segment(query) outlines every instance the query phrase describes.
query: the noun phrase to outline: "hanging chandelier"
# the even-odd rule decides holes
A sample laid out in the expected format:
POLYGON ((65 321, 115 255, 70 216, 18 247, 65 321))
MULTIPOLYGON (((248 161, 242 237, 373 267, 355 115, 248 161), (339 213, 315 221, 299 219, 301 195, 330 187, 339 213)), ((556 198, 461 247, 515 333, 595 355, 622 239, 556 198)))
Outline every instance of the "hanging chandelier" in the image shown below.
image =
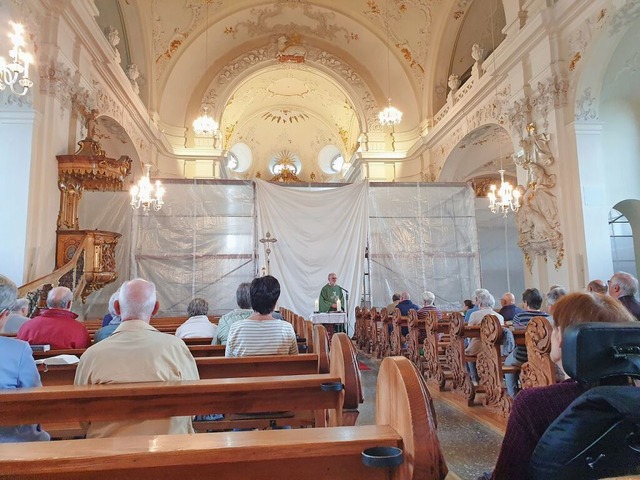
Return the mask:
POLYGON ((495 184, 490 185, 490 190, 488 194, 489 202, 489 207, 492 213, 502 213, 505 218, 510 211, 517 211, 520 207, 520 192, 518 189, 514 189, 510 183, 504 179, 505 170, 499 170, 501 180, 500 186, 499 190, 495 184))
POLYGON ((218 129, 218 125, 212 117, 208 115, 208 106, 205 105, 203 108, 203 112, 193 123, 194 131, 196 135, 203 136, 214 136, 218 129))
POLYGON ((403 113, 391 105, 391 99, 388 100, 388 105, 383 111, 379 112, 378 116, 379 122, 382 126, 395 126, 401 123, 403 113))
POLYGON ((8 35, 11 39, 13 48, 9 51, 10 63, 7 64, 5 58, 0 56, 0 91, 3 91, 8 85, 14 94, 21 96, 25 95, 33 84, 29 77, 29 67, 33 60, 32 56, 22 50, 25 46, 23 25, 11 22, 14 31, 8 35), (16 84, 23 88, 19 92, 16 88, 16 84))
MULTIPOLYGON (((218 124, 208 113, 209 106, 203 104, 201 111, 201 115, 193 121, 194 133, 199 136, 213 137, 218 130, 218 124)), ((209 0, 206 3, 206 14, 205 37, 205 58, 203 76, 206 74, 208 63, 208 36, 209 24, 208 20, 209 16, 209 0)))
POLYGON ((150 174, 151 164, 144 164, 144 172, 137 185, 132 186, 130 190, 131 200, 130 204, 133 209, 138 209, 143 208, 144 213, 148 215, 151 208, 156 211, 160 210, 164 204, 163 197, 165 193, 165 190, 158 179, 153 186, 150 180, 150 174))
POLYGON ((388 0, 385 3, 385 28, 386 34, 387 56, 387 73, 388 87, 387 92, 389 96, 388 101, 388 106, 378 114, 379 123, 383 126, 389 126, 393 127, 401 123, 402 117, 402 112, 391 105, 391 85, 390 62, 389 30, 388 7, 388 0))

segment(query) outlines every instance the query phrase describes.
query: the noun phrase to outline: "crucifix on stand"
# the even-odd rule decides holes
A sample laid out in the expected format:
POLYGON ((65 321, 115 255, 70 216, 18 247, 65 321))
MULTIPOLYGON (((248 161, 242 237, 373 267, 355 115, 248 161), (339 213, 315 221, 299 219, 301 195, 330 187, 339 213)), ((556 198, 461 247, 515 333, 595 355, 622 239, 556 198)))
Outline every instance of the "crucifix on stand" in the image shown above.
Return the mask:
POLYGON ((266 261, 267 261, 266 272, 263 264, 262 269, 261 276, 270 275, 270 262, 271 244, 277 242, 276 237, 272 238, 270 233, 271 232, 267 231, 265 237, 260 239, 259 242, 265 245, 266 261))

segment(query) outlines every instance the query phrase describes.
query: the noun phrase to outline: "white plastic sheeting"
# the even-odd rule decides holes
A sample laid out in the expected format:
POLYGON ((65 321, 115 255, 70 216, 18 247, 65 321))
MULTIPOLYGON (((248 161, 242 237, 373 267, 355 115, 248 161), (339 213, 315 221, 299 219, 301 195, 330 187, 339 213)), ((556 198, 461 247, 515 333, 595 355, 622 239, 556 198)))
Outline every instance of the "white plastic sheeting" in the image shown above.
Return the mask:
MULTIPOLYGON (((271 274, 280 280, 282 292, 279 303, 308 319, 311 314, 321 289, 327 282, 328 273, 335 272, 338 277, 338 284, 349 292, 349 312, 353 311, 361 296, 362 282, 367 233, 368 206, 367 201, 367 182, 326 189, 316 189, 287 187, 256 180, 257 197, 258 231, 261 238, 268 232, 278 240, 271 248, 270 265, 271 274)), ((261 266, 266 264, 262 245, 259 250, 261 257, 261 266)), ((351 325, 356 319, 350 318, 351 325)))
POLYGON ((371 305, 379 307, 388 305, 394 292, 408 291, 415 304, 422 305, 422 293, 428 289, 436 295, 436 306, 446 310, 459 309, 464 299, 480 286, 478 245, 476 229, 473 191, 467 184, 372 183, 369 190, 370 208, 370 240, 369 255, 371 286, 371 305))
POLYGON ((123 281, 138 276, 151 280, 157 285, 161 316, 186 315, 186 307, 193 296, 201 296, 210 303, 210 315, 220 315, 236 307, 235 292, 239 283, 252 280, 266 262, 264 246, 257 241, 269 231, 278 241, 272 246, 271 272, 283 285, 279 304, 308 317, 315 301, 330 272, 338 273, 338 283, 350 292, 350 311, 359 304, 363 294, 366 237, 369 231, 371 305, 387 306, 394 291, 409 290, 415 303, 420 304, 422 292, 427 289, 435 292, 439 308, 457 308, 479 284, 478 246, 475 221, 473 192, 468 186, 453 184, 357 184, 338 187, 288 187, 261 182, 221 181, 165 181, 165 204, 161 211, 144 215, 141 210, 132 211, 127 192, 85 192, 80 203, 80 224, 82 228, 114 231, 122 234, 116 253, 119 280, 90 296, 86 305, 78 305, 73 309, 86 318, 98 318, 105 314, 109 297, 123 281))

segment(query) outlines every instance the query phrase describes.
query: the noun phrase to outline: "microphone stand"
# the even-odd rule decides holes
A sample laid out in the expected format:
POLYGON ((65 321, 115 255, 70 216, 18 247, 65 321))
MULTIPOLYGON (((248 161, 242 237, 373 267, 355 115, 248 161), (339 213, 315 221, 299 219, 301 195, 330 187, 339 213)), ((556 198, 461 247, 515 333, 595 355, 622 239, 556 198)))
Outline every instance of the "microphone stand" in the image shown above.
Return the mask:
POLYGON ((346 331, 348 337, 351 338, 349 335, 349 291, 340 286, 339 287, 345 294, 345 304, 344 311, 346 315, 345 327, 345 331, 346 331))

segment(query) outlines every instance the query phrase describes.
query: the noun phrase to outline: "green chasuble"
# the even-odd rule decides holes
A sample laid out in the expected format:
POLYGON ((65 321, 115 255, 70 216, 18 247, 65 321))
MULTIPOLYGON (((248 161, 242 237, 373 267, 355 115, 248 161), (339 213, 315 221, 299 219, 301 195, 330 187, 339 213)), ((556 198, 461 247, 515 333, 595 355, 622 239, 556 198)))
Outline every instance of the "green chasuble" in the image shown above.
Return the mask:
POLYGON ((336 285, 332 287, 328 282, 322 289, 320 293, 319 300, 319 312, 323 313, 325 312, 334 311, 336 309, 331 306, 339 299, 341 303, 341 309, 343 312, 346 306, 343 295, 342 289, 336 285))

